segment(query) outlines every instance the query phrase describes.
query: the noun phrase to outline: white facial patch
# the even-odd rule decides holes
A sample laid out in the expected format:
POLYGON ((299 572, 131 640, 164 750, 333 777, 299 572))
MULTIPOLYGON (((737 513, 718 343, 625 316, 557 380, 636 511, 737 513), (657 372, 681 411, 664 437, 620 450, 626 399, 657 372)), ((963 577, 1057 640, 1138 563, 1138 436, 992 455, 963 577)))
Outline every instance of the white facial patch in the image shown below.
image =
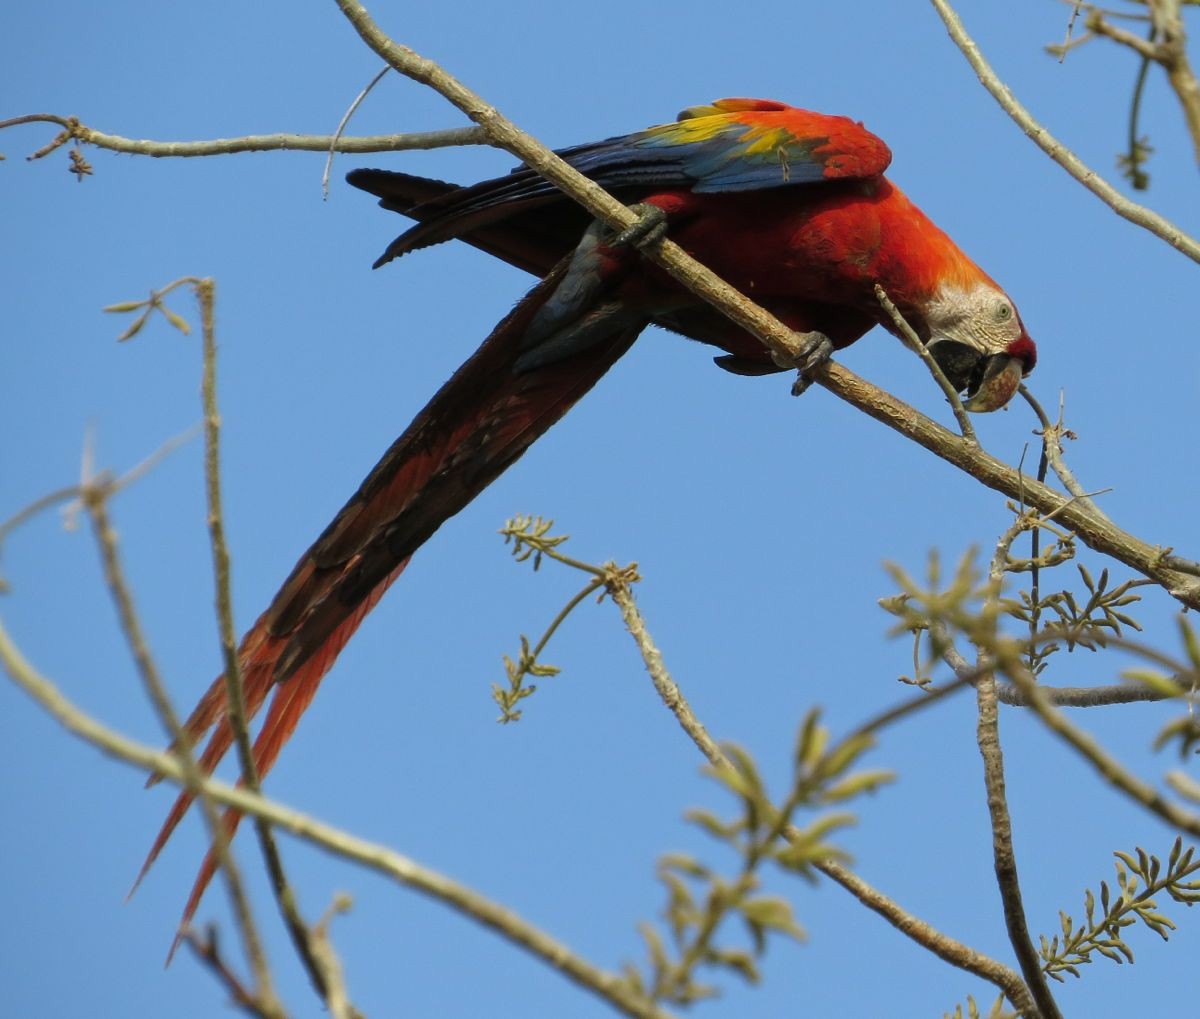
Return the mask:
POLYGON ((1002 291, 987 283, 980 283, 967 289, 950 286, 941 287, 927 307, 927 322, 932 335, 931 344, 940 339, 954 340, 986 354, 1003 352, 1021 336, 1022 328, 1012 303, 1002 291))

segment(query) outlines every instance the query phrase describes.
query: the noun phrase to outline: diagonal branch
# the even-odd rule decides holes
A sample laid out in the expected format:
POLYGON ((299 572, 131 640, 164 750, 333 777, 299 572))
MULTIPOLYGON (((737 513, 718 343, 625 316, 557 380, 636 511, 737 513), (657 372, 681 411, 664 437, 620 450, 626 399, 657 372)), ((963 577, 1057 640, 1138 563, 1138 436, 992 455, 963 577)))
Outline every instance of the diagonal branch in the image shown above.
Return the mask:
MULTIPOLYGON (((1146 544, 1049 488, 1023 477, 1019 472, 929 419, 908 405, 837 364, 829 362, 811 372, 814 381, 847 402, 909 438, 994 489, 1037 508, 1042 514, 1053 514, 1089 546, 1120 561, 1156 581, 1184 604, 1200 610, 1200 582, 1167 568, 1162 547, 1146 544)), ((436 90, 482 127, 495 145, 505 148, 613 228, 621 231, 639 222, 635 214, 540 143, 524 133, 480 97, 430 61, 388 39, 361 5, 353 0, 335 0, 365 42, 391 66, 403 74, 436 90)), ((667 238, 643 248, 645 255, 735 323, 755 335, 778 358, 795 360, 803 348, 795 333, 692 258, 667 238)), ((1200 246, 1191 241, 1199 262, 1200 246)))
POLYGON ((1035 1016, 1035 1004, 1021 976, 1009 967, 944 934, 917 918, 848 869, 835 861, 829 860, 817 865, 823 873, 853 895, 865 906, 882 917, 904 934, 917 942, 944 961, 974 974, 998 987, 1025 1016, 1035 1016))
POLYGON ((967 32, 948 0, 931 0, 954 42, 963 53, 986 89, 1032 141, 1065 170, 1119 215, 1154 234, 1194 261, 1200 262, 1200 243, 1176 225, 1148 208, 1126 198, 1037 122, 986 62, 977 45, 967 32))
MULTIPOLYGON (((364 42, 399 73, 438 92, 484 130, 489 141, 507 150, 586 208, 591 214, 619 233, 634 227, 641 221, 636 214, 533 137, 523 132, 486 101, 432 61, 395 42, 380 29, 362 5, 354 0, 335 0, 364 42)), ((758 336, 783 363, 794 363, 804 347, 796 334, 763 309, 743 298, 738 291, 684 252, 677 244, 666 238, 642 246, 641 252, 741 327, 758 336)), ((812 373, 817 382, 824 376, 819 368, 812 373)))
POLYGON ((1196 161, 1200 164, 1200 85, 1190 63, 1187 51, 1187 35, 1179 0, 1147 0, 1159 38, 1156 59, 1166 72, 1168 80, 1183 109, 1185 120, 1193 145, 1196 161))
POLYGON ((925 345, 897 308, 881 285, 876 284, 874 288, 877 298, 894 323, 904 344, 921 359, 945 395, 954 415, 962 437, 978 445, 978 439, 959 395, 925 345))
POLYGON ((1169 549, 1147 543, 1123 530, 1103 516, 1091 512, 1076 496, 1066 496, 1032 479, 941 426, 902 401, 836 364, 827 367, 823 384, 832 393, 965 472, 988 487, 1025 503, 1074 532, 1089 548, 1116 559, 1156 582, 1185 605, 1200 609, 1200 582, 1169 566, 1169 549))

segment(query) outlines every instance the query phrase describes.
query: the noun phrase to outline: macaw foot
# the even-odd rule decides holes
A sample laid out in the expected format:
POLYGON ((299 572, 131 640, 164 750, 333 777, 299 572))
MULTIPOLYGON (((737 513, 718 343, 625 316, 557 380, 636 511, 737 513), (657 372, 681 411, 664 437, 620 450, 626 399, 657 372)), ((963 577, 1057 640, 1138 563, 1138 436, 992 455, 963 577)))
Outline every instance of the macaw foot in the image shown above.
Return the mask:
POLYGON ((657 242, 665 237, 667 229, 667 214, 659 207, 649 203, 640 203, 630 206, 631 210, 637 213, 639 218, 634 224, 618 233, 609 244, 610 247, 634 247, 640 249, 657 242))
POLYGON ((792 396, 800 396, 812 385, 811 373, 829 360, 834 350, 831 340, 821 332, 796 333, 802 342, 802 347, 796 357, 786 364, 780 358, 776 358, 781 367, 794 368, 799 371, 791 390, 792 396))

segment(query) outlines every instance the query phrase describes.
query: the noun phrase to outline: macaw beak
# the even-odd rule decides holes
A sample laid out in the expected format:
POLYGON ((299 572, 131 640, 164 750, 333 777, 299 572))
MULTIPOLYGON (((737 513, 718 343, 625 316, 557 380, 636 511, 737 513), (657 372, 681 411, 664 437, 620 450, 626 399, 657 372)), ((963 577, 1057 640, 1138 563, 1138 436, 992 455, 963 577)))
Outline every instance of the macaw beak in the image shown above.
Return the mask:
POLYGON ((1025 371, 1025 362, 1021 357, 1005 352, 986 355, 967 345, 954 340, 940 339, 930 344, 928 350, 953 387, 967 397, 963 405, 966 410, 978 413, 992 412, 1005 406, 1015 394, 1025 371))

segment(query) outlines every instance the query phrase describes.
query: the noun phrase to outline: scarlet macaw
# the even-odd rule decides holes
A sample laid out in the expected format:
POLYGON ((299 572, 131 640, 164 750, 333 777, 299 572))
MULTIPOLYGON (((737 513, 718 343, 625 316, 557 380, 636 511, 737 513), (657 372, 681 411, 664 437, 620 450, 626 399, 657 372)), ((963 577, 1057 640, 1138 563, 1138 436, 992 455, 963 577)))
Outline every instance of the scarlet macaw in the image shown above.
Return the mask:
MULTIPOLYGON (((781 371, 759 341, 704 304, 528 168, 519 167, 507 176, 466 187, 380 170, 354 170, 348 182, 379 197, 381 206, 418 220, 375 262, 376 267, 418 248, 457 237, 543 278, 419 413, 299 563, 239 647, 247 710, 252 717, 276 689, 254 749, 259 775, 269 771, 343 646, 419 547, 513 462, 604 374, 651 322, 722 349, 717 364, 738 374, 781 371)), ((1035 362, 1037 351, 1009 297, 882 174, 892 158, 886 145, 856 122, 764 100, 727 99, 683 111, 675 123, 562 151, 563 158, 621 199, 660 215, 672 240, 798 332, 823 339, 815 349, 844 348, 877 324, 894 331, 872 288, 880 283, 958 388, 968 391, 970 410, 992 410, 1006 403, 1035 362)), ((216 679, 184 726, 194 742, 216 727, 199 762, 211 772, 231 745, 223 677, 216 679)), ((144 864, 142 878, 185 813, 192 796, 179 795, 144 864)), ((185 909, 182 922, 190 920, 215 867, 208 854, 185 909)), ((232 834, 239 816, 232 812, 226 822, 232 834)))

